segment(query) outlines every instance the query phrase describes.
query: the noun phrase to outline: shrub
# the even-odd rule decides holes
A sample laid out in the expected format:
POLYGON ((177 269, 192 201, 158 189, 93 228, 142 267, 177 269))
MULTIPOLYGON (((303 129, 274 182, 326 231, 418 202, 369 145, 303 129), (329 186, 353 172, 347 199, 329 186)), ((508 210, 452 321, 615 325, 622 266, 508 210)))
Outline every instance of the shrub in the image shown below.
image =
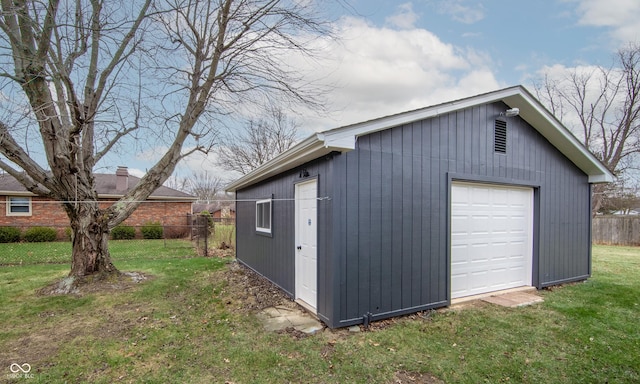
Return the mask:
POLYGON ((130 240, 135 238, 135 228, 131 226, 125 225, 120 225, 116 227, 111 231, 111 235, 113 240, 130 240))
POLYGON ((200 214, 201 216, 206 218, 207 220, 208 225, 211 227, 214 225, 214 221, 212 216, 211 215, 209 211, 203 210, 200 214))
POLYGON ((25 231, 24 236, 24 240, 28 242, 51 242, 56 240, 57 236, 57 232, 54 228, 46 227, 31 227, 25 231))
POLYGON ((188 237, 190 229, 188 226, 166 226, 163 228, 163 232, 164 238, 169 239, 180 239, 188 237))
POLYGON ((5 243, 16 242, 20 241, 21 232, 19 228, 13 227, 0 227, 0 243, 5 243))
POLYGON ((163 239, 163 228, 160 222, 146 222, 141 228, 141 232, 144 239, 163 239))

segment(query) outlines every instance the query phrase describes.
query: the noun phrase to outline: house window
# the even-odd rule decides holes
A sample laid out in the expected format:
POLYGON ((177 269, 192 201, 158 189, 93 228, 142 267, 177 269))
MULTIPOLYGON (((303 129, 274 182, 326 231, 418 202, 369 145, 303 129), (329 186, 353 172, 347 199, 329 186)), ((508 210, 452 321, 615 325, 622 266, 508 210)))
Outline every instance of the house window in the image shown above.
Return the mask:
POLYGON ((266 200, 260 200, 256 202, 256 231, 270 234, 272 226, 271 214, 272 212, 271 208, 272 204, 271 198, 266 200))
POLYGON ((7 216, 31 216, 32 212, 31 201, 31 197, 17 197, 7 196, 6 213, 7 216))

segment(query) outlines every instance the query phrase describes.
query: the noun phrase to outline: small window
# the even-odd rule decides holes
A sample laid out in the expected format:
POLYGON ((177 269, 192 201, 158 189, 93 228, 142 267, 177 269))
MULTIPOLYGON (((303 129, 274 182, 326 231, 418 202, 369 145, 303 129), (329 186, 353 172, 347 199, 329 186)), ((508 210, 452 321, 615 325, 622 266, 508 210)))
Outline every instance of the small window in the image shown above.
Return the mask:
POLYGON ((31 216, 31 197, 17 197, 7 196, 6 215, 9 216, 31 216))
POLYGON ((499 120, 495 120, 494 133, 494 152, 499 153, 506 154, 507 148, 507 125, 506 121, 497 119, 499 120))
POLYGON ((256 202, 256 231, 270 234, 272 226, 271 219, 271 205, 272 199, 266 200, 260 200, 256 202))

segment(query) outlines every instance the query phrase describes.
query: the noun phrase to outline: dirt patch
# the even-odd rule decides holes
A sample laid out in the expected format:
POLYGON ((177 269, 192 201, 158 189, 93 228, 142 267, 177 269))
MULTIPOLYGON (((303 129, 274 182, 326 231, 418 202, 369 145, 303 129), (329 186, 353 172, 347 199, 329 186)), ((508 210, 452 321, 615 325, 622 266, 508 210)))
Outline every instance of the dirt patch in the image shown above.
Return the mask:
POLYGON ((234 309, 244 313, 255 312, 270 307, 280 305, 292 308, 297 308, 297 304, 278 287, 268 280, 247 267, 237 262, 232 262, 222 275, 226 285, 223 289, 223 293, 228 298, 226 304, 234 309))
POLYGON ((417 312, 412 314, 404 315, 381 320, 374 321, 370 323, 368 328, 361 326, 361 330, 366 331, 380 331, 395 325, 400 321, 407 320, 420 320, 424 321, 429 320, 432 315, 437 311, 435 310, 427 310, 425 311, 417 312))
POLYGON ((281 334, 287 334, 290 336, 295 339, 303 339, 309 336, 309 335, 301 331, 297 330, 293 327, 288 327, 286 328, 281 330, 276 332, 276 333, 281 334))
POLYGON ((426 373, 425 374, 421 373, 406 371, 399 371, 395 373, 395 376, 392 382, 394 384, 416 383, 419 384, 444 384, 444 381, 430 374, 426 373))
MULTIPOLYGON (((87 314, 72 312, 68 313, 53 311, 43 311, 37 314, 41 322, 31 325, 23 329, 27 334, 5 345, 5 349, 0 351, 0 366, 8 366, 12 363, 22 361, 30 363, 34 368, 33 374, 44 368, 41 363, 57 353, 61 347, 78 337, 82 338, 92 334, 95 338, 116 337, 126 337, 135 324, 135 319, 152 310, 145 307, 146 303, 125 303, 109 309, 100 309, 87 314)), ((134 288, 141 282, 152 278, 152 276, 136 272, 122 272, 107 277, 97 278, 89 277, 73 281, 65 279, 54 283, 37 291, 37 295, 62 295, 60 288, 64 290, 70 288, 68 295, 79 297, 92 293, 98 293, 102 295, 121 292, 134 288)))
POLYGON ((51 284, 37 291, 37 294, 45 296, 50 295, 62 295, 66 294, 83 295, 93 293, 104 293, 124 291, 130 289, 143 281, 150 279, 152 277, 139 272, 120 272, 106 275, 92 275, 80 278, 74 277, 67 277, 61 280, 51 284))
POLYGON ((8 366, 13 363, 22 362, 28 362, 34 369, 31 373, 37 373, 51 364, 46 362, 52 356, 56 355, 61 348, 76 338, 84 338, 91 335, 98 339, 105 338, 129 338, 131 331, 136 324, 136 320, 141 314, 148 313, 153 310, 137 303, 125 303, 114 307, 110 310, 103 309, 84 314, 74 313, 57 313, 53 311, 43 311, 37 315, 43 321, 28 327, 28 334, 6 344, 4 349, 0 351, 0 366, 8 366))
POLYGON ((227 246, 223 248, 208 249, 208 255, 209 257, 213 257, 228 258, 235 257, 235 249, 231 247, 227 246))

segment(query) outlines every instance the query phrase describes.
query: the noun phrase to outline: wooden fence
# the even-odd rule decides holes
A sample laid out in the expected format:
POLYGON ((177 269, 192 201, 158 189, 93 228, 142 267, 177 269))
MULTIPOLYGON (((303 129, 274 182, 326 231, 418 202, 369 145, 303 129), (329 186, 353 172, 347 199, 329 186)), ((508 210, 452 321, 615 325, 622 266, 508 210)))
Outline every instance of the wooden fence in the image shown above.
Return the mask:
POLYGON ((640 245, 640 215, 629 215, 627 216, 619 215, 613 216, 597 216, 593 218, 592 227, 592 242, 596 244, 620 245, 635 246, 640 245))

